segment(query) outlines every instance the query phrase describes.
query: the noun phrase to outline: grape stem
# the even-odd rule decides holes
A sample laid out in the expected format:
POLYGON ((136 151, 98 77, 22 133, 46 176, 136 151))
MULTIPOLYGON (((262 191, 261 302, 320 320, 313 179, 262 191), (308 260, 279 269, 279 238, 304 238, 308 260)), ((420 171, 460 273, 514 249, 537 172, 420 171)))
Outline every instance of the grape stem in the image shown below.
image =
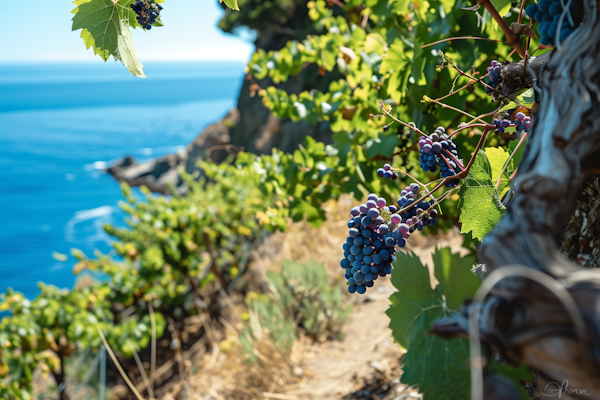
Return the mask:
POLYGON ((397 168, 393 168, 392 166, 391 170, 398 173, 401 173, 410 178, 415 182, 421 186, 426 188, 426 185, 425 185, 408 173, 401 170, 397 168))
MULTIPOLYGON (((527 136, 527 133, 525 132, 519 142, 515 148, 513 152, 508 158, 495 185, 495 189, 498 190, 499 187, 504 173, 508 166, 510 161, 514 156, 523 142, 527 136)), ((508 179, 512 179, 512 175, 511 177, 508 179)))
MULTIPOLYGON (((447 150, 443 149, 446 153, 446 155, 450 156, 456 163, 458 168, 462 171, 464 170, 464 168, 460 162, 449 152, 447 150)), ((445 154, 440 153, 441 156, 444 160, 450 169, 450 165, 449 162, 444 155, 445 154)))
MULTIPOLYGON (((455 69, 456 69, 459 74, 468 78, 474 80, 490 90, 495 92, 525 108, 529 111, 531 111, 530 109, 524 106, 515 99, 512 99, 507 95, 492 87, 484 82, 481 78, 477 78, 462 71, 454 62, 444 55, 443 56, 444 60, 455 69)), ((484 78, 487 74, 483 76, 484 78)))
POLYGON ((449 136, 449 138, 451 138, 459 132, 466 129, 470 128, 479 127, 485 127, 489 125, 486 123, 482 124, 472 124, 465 125, 459 128, 452 132, 449 136))
POLYGON ((472 166, 476 157, 484 142, 486 137, 490 130, 495 130, 495 125, 488 124, 490 125, 485 125, 484 131, 467 166, 457 174, 451 177, 443 178, 441 182, 432 189, 425 194, 418 200, 414 202, 410 205, 398 211, 402 213, 409 210, 414 207, 441 187, 445 184, 453 180, 458 179, 463 179, 467 176, 468 172, 472 166))
POLYGON ((451 193, 455 190, 460 188, 460 186, 458 186, 453 188, 452 188, 445 193, 441 197, 437 199, 435 203, 429 207, 426 211, 427 211, 433 208, 438 205, 447 198, 448 198, 451 193))

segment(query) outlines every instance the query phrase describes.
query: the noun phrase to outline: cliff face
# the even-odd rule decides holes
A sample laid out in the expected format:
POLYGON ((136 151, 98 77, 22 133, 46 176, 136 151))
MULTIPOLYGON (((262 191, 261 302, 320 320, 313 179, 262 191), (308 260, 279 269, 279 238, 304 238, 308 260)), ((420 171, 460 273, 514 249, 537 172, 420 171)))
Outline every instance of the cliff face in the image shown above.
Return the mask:
MULTIPOLYGON (((239 94, 236 108, 231 109, 224 118, 206 127, 187 147, 185 151, 138 164, 130 155, 122 159, 107 170, 118 180, 126 182, 132 186, 146 185, 152 192, 169 193, 168 184, 172 184, 181 192, 185 192, 178 170, 183 166, 188 174, 198 170, 197 159, 209 157, 216 162, 221 162, 230 154, 242 150, 258 154, 268 154, 275 147, 287 152, 293 152, 307 135, 326 143, 331 143, 331 132, 326 122, 314 126, 306 122, 294 122, 277 118, 263 105, 259 95, 251 96, 251 80, 245 80, 239 94)), ((244 15, 238 17, 229 10, 219 25, 225 32, 230 32, 241 26, 259 27, 255 44, 259 48, 267 50, 279 49, 285 45, 288 40, 301 39, 313 32, 312 25, 307 15, 306 1, 285 2, 285 14, 290 16, 285 18, 278 16, 279 25, 273 22, 273 12, 257 18, 244 20, 244 15), (269 21, 261 24, 262 18, 269 21)), ((285 82, 276 85, 268 78, 255 82, 262 88, 275 86, 291 93, 314 89, 326 90, 330 82, 341 77, 335 71, 324 76, 318 75, 316 66, 308 66, 301 73, 285 82)), ((259 7, 249 3, 245 7, 259 7)), ((244 11, 244 4, 240 3, 240 7, 244 11)))

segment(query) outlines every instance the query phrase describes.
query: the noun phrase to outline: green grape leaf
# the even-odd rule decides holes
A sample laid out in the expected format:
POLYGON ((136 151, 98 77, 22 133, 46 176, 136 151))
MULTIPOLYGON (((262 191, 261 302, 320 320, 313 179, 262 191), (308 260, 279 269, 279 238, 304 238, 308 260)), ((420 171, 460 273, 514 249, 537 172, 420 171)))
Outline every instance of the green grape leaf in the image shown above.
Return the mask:
POLYGON ((496 182, 492 181, 492 172, 490 164, 484 152, 480 151, 477 155, 468 175, 464 180, 459 193, 461 201, 461 211, 459 220, 462 224, 461 229, 461 233, 467 233, 472 231, 473 237, 480 240, 492 230, 498 223, 501 217, 506 213, 506 209, 501 203, 498 192, 494 186, 496 182))
POLYGON ((491 0, 491 2, 494 6, 500 15, 500 16, 504 17, 510 10, 511 4, 511 0, 491 0))
POLYGON ((403 42, 399 39, 395 39, 382 61, 379 72, 382 74, 390 73, 387 83, 387 91, 390 97, 398 103, 399 103, 403 96, 404 90, 407 84, 411 71, 412 66, 410 60, 405 54, 405 50, 403 42))
POLYGON ((365 144, 366 155, 370 158, 374 158, 377 156, 382 156, 386 158, 392 158, 394 150, 400 143, 399 137, 394 133, 386 135, 379 133, 379 136, 380 137, 368 140, 365 144))
MULTIPOLYGON (((469 355, 468 340, 463 338, 446 340, 427 334, 434 321, 449 316, 451 311, 444 300, 444 295, 451 297, 453 302, 464 296, 471 297, 478 286, 472 284, 459 292, 444 293, 443 290, 448 288, 447 284, 456 284, 456 278, 446 279, 441 275, 444 285, 431 289, 428 269, 424 267, 417 256, 413 254, 398 253, 392 274, 392 283, 399 290, 390 296, 391 307, 386 312, 391 321, 390 325, 394 339, 403 347, 407 349, 407 353, 403 361, 405 365, 401 382, 407 385, 418 384, 423 397, 428 400, 465 399, 469 398, 470 372, 468 363, 469 355)), ((473 257, 461 262, 459 254, 450 254, 449 248, 437 252, 436 270, 448 272, 448 276, 452 276, 456 267, 463 272, 473 257)), ((464 273, 458 272, 459 277, 464 273)))
POLYGON ((106 62, 111 55, 116 59, 122 62, 133 76, 145 77, 133 44, 131 32, 128 28, 138 26, 135 13, 129 6, 135 0, 119 0, 115 3, 111 0, 78 0, 73 3, 77 6, 74 11, 72 30, 82 29, 81 37, 84 41, 86 48, 92 47, 95 53, 106 62))
POLYGON ((239 11, 239 8, 237 0, 219 0, 220 3, 224 3, 227 7, 234 10, 239 11))
MULTIPOLYGON (((509 155, 503 148, 499 147, 490 147, 485 149, 485 153, 488 160, 490 164, 492 181, 495 185, 501 173, 508 159, 509 155)), ((505 170, 502 176, 501 182, 498 188, 498 192, 501 193, 508 183, 509 181, 509 176, 505 170)))
POLYGON ((446 298, 447 307, 452 310, 458 310, 465 299, 472 298, 475 292, 481 283, 480 277, 473 273, 472 268, 476 263, 476 259, 472 254, 461 258, 460 254, 452 254, 450 246, 445 248, 437 248, 432 256, 435 270, 435 275, 439 283, 439 287, 446 298))

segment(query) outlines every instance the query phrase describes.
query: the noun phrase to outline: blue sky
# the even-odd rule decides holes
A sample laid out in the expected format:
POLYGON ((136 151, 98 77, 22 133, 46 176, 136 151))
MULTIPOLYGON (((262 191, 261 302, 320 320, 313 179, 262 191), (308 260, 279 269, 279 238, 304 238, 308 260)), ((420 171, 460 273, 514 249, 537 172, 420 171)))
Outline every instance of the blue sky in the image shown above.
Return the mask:
MULTIPOLYGON (((161 18, 165 26, 145 32, 138 28, 133 31, 134 41, 138 55, 141 61, 210 60, 231 60, 248 61, 254 47, 251 43, 238 37, 222 33, 216 26, 223 13, 216 0, 166 0, 161 14, 161 18)), ((93 55, 93 50, 86 50, 80 36, 80 31, 71 31, 71 11, 74 7, 70 0, 30 0, 26 1, 2 1, 3 20, 0 26, 0 62, 94 61, 100 61, 99 57, 93 55)))

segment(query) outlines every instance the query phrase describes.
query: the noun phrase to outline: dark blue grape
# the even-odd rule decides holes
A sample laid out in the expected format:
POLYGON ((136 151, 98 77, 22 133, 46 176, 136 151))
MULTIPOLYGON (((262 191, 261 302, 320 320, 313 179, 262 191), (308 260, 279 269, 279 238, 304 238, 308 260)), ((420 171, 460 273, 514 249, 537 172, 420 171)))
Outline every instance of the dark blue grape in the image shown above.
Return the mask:
POLYGON ((348 286, 348 289, 349 293, 355 293, 357 290, 357 286, 355 285, 352 285, 348 286))
POLYGON ((534 18, 535 15, 538 11, 538 7, 536 3, 529 5, 526 9, 526 13, 530 18, 534 18))
POLYGON ((364 286, 357 286, 356 292, 358 292, 360 294, 364 294, 366 291, 366 287, 364 286))

